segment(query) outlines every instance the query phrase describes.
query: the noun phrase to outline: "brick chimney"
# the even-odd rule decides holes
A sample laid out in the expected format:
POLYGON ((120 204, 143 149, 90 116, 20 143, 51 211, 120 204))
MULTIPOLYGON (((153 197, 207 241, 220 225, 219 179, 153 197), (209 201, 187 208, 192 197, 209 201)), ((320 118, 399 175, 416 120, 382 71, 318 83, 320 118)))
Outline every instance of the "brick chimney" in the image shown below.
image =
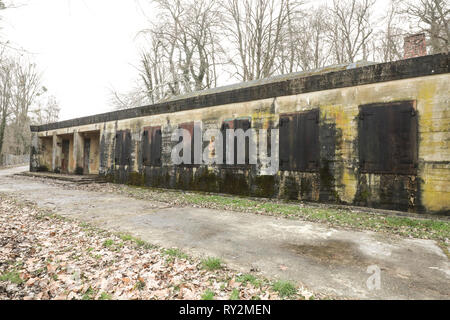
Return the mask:
POLYGON ((418 34, 410 35, 405 37, 404 40, 404 59, 405 59, 422 56, 427 55, 425 36, 424 32, 418 34))

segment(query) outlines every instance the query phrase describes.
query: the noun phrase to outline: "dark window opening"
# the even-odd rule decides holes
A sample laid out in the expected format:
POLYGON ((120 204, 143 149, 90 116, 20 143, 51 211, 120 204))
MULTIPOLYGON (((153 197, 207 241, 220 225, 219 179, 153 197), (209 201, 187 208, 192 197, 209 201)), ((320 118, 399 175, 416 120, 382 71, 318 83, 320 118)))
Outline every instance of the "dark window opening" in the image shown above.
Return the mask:
POLYGON ((221 130, 223 141, 223 164, 230 166, 249 165, 249 159, 250 137, 248 136, 245 137, 245 164, 238 164, 237 161, 238 144, 238 140, 236 136, 234 136, 234 157, 233 164, 227 164, 227 129, 235 129, 233 130, 241 129, 245 132, 251 128, 251 123, 250 119, 240 119, 226 120, 222 122, 221 130))
POLYGON ((161 155, 162 139, 161 126, 156 126, 154 127, 145 127, 143 132, 142 147, 142 162, 144 166, 161 166, 161 155))
POLYGON ((115 164, 120 166, 131 165, 131 132, 128 130, 121 130, 116 132, 115 141, 115 164))
POLYGON ((307 111, 306 112, 286 114, 281 114, 279 122, 279 156, 280 170, 297 171, 317 171, 319 167, 320 150, 319 145, 319 109, 307 111))
POLYGON ((361 172, 367 173, 415 174, 417 170, 417 162, 418 158, 417 151, 417 139, 418 121, 413 101, 398 102, 374 104, 360 106, 358 131, 359 141, 359 160, 361 172))

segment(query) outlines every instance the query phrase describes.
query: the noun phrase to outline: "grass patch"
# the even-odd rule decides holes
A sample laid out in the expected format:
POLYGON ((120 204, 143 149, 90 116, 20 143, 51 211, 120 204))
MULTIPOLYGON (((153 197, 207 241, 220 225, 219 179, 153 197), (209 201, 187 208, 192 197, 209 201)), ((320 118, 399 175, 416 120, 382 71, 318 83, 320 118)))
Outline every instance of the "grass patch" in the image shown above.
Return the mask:
POLYGON ((260 284, 260 280, 257 279, 254 275, 250 274, 244 274, 242 275, 237 277, 236 279, 237 281, 242 283, 244 286, 248 283, 250 283, 255 286, 257 286, 260 284))
POLYGON ((111 247, 114 243, 115 242, 111 239, 108 239, 104 241, 103 244, 104 247, 111 247))
POLYGON ((168 249, 164 249, 162 252, 162 253, 171 257, 183 259, 188 259, 188 255, 182 252, 180 249, 176 248, 170 248, 168 249))
POLYGON ((137 283, 136 281, 135 288, 139 290, 143 290, 144 289, 146 284, 145 283, 144 281, 140 280, 139 279, 137 283))
POLYGON ((85 292, 82 297, 82 300, 93 300, 95 295, 95 292, 94 291, 90 286, 85 292))
POLYGON ((204 269, 211 270, 217 270, 222 268, 222 263, 221 259, 217 258, 209 257, 209 258, 202 260, 202 266, 204 269))
POLYGON ((129 241, 133 242, 139 247, 141 247, 148 250, 155 249, 159 248, 158 247, 143 240, 126 233, 116 233, 117 236, 124 242, 129 242, 129 241))
POLYGON ((1 275, 0 276, 0 281, 7 281, 16 284, 22 284, 23 282, 24 281, 20 278, 20 274, 16 271, 9 271, 11 272, 7 272, 1 275))
POLYGON ((110 294, 103 292, 102 292, 99 298, 99 300, 111 300, 112 298, 110 294))
POLYGON ((120 237, 122 241, 132 241, 133 239, 133 237, 131 235, 127 234, 121 234, 120 237))
POLYGON ((209 289, 208 289, 202 294, 201 299, 204 300, 214 300, 214 295, 215 295, 213 291, 209 289))
POLYGON ((135 243, 136 243, 138 247, 142 247, 145 246, 145 241, 140 239, 134 238, 136 239, 133 239, 135 243))
POLYGON ((368 230, 385 232, 406 237, 432 239, 440 241, 450 238, 450 221, 446 221, 431 219, 421 219, 409 217, 392 216, 359 211, 354 211, 349 208, 331 208, 309 205, 299 206, 299 202, 268 199, 264 198, 259 199, 244 197, 179 191, 154 188, 134 188, 126 186, 121 189, 130 196, 140 199, 153 200, 170 203, 175 200, 181 205, 194 205, 207 208, 245 212, 252 212, 260 214, 276 215, 308 221, 326 223, 332 226, 349 227, 358 230, 368 230))
POLYGON ((296 294, 297 290, 294 284, 289 281, 276 281, 272 286, 273 290, 277 292, 280 296, 281 297, 290 297, 295 294, 296 294))
POLYGON ((233 290, 230 296, 229 300, 240 300, 240 293, 238 289, 233 289, 233 290))
POLYGON ((412 236, 418 238, 425 238, 439 240, 444 240, 450 237, 450 222, 430 219, 418 219, 410 217, 387 216, 362 212, 356 212, 345 209, 329 209, 317 207, 301 207, 295 203, 286 203, 262 199, 258 200, 246 198, 222 196, 218 195, 186 194, 183 199, 189 204, 200 205, 204 207, 208 207, 238 211, 264 213, 272 215, 282 215, 286 217, 298 218, 309 221, 318 222, 325 222, 335 226, 349 227, 366 230, 382 231, 397 234, 404 236, 412 236))
POLYGON ((145 249, 154 249, 157 247, 146 242, 145 241, 138 238, 133 238, 133 240, 138 247, 141 247, 145 249))

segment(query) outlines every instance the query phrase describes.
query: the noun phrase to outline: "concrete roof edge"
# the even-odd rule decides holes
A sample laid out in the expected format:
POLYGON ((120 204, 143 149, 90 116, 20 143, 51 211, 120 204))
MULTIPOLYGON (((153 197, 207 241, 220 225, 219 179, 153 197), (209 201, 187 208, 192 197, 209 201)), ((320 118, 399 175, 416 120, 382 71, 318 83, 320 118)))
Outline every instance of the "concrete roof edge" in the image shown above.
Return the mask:
POLYGON ((31 132, 37 132, 90 124, 127 119, 158 114, 176 112, 225 104, 290 95, 366 84, 405 79, 423 76, 448 73, 448 53, 442 53, 384 63, 360 62, 349 64, 335 65, 314 70, 283 75, 195 92, 179 96, 151 105, 147 105, 134 108, 114 111, 37 126, 30 126, 31 132))

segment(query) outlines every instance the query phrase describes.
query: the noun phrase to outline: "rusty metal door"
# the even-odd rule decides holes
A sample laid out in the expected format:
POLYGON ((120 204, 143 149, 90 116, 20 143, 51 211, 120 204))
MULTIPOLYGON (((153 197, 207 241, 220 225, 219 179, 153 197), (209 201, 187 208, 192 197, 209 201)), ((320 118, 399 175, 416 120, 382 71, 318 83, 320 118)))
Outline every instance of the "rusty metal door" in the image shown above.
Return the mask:
POLYGON ((281 114, 279 124, 279 146, 280 169, 283 170, 309 172, 317 171, 319 168, 320 148, 319 143, 319 109, 314 109, 308 111, 297 113, 281 114))
POLYGON ((178 138, 180 143, 182 140, 184 145, 183 151, 179 155, 183 157, 183 152, 190 149, 191 157, 190 163, 187 164, 183 162, 183 165, 187 165, 194 164, 194 122, 191 122, 187 123, 183 123, 179 125, 179 128, 182 129, 186 130, 189 132, 191 139, 183 142, 183 137, 178 138))
POLYGON ((161 166, 161 153, 162 141, 161 126, 155 126, 153 127, 145 127, 143 132, 142 153, 142 162, 144 166, 161 166))
POLYGON ((392 174, 416 174, 417 170, 418 156, 418 117, 415 110, 413 101, 397 101, 399 102, 384 103, 364 105, 360 106, 358 129, 359 160, 361 172, 365 173, 392 174))
POLYGON ((115 154, 114 159, 115 165, 126 166, 130 166, 131 164, 132 141, 131 133, 130 130, 121 130, 116 132, 115 141, 115 154))
POLYGON ((68 173, 69 157, 69 147, 70 143, 69 140, 63 140, 62 143, 62 149, 61 168, 61 172, 64 173, 68 173))
POLYGON ((90 152, 90 139, 85 139, 84 142, 84 155, 83 168, 84 174, 89 174, 89 170, 90 152))
MULTIPOLYGON (((232 129, 234 130, 241 129, 245 132, 251 128, 251 122, 250 118, 248 119, 243 119, 239 119, 225 120, 222 124, 221 130, 223 142, 223 158, 224 164, 231 165, 235 166, 238 165, 237 161, 237 157, 238 141, 236 135, 234 138, 234 145, 233 152, 234 158, 232 159, 234 163, 230 164, 226 163, 227 155, 227 148, 228 144, 227 137, 227 129, 232 129)), ((249 152, 250 152, 249 148, 250 144, 249 137, 245 137, 245 146, 244 150, 245 152, 245 164, 243 165, 247 165, 250 163, 249 159, 249 152)))

